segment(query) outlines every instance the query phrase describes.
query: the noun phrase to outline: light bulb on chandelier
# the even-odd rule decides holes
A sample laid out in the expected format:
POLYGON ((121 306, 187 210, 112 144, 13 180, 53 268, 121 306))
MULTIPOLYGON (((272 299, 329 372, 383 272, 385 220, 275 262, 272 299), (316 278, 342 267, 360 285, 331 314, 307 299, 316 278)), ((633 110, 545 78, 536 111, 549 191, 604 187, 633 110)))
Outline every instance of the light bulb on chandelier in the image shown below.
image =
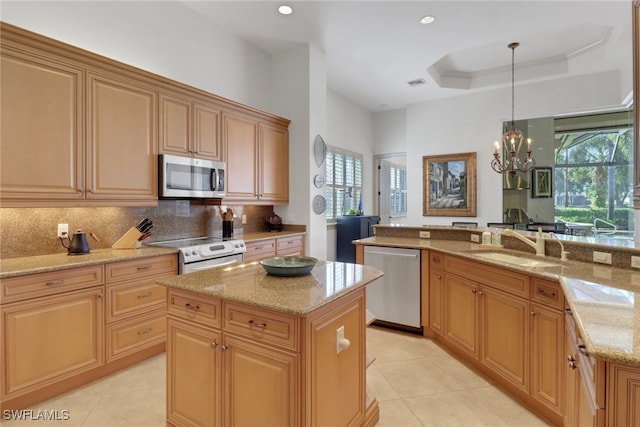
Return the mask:
POLYGON ((512 51, 512 113, 510 125, 510 129, 502 135, 502 148, 498 141, 495 142, 493 157, 491 163, 492 169, 498 173, 508 173, 513 175, 517 172, 527 172, 535 166, 535 161, 531 155, 531 149, 532 143, 531 139, 527 139, 526 144, 526 158, 520 159, 520 152, 523 147, 524 137, 522 132, 515 128, 514 111, 514 77, 515 73, 514 60, 515 47, 516 49, 520 43, 514 42, 507 45, 512 51), (501 160, 501 147, 505 154, 505 158, 501 160))

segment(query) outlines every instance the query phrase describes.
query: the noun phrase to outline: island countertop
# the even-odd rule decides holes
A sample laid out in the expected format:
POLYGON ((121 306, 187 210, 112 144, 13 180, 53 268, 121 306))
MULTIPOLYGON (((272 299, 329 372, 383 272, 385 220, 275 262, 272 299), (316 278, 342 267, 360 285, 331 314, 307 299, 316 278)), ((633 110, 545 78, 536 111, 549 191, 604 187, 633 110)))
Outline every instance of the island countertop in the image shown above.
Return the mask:
POLYGON ((280 277, 267 274, 263 267, 256 261, 238 264, 229 267, 205 270, 178 276, 160 279, 157 284, 189 291, 230 301, 242 303, 283 313, 301 316, 308 314, 320 307, 370 283, 383 275, 381 271, 370 266, 319 260, 309 275, 294 277, 280 277))

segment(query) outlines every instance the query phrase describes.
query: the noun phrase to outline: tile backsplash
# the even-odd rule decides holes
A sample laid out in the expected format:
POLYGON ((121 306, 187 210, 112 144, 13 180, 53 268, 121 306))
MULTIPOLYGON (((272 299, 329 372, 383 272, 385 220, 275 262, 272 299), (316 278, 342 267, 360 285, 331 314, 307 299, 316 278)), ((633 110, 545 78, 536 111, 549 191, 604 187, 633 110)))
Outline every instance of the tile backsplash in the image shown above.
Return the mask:
MULTIPOLYGON (((0 259, 67 252, 56 236, 58 222, 69 224, 70 235, 78 229, 86 232, 90 249, 108 248, 128 230, 145 218, 151 219, 154 224, 149 242, 189 237, 222 235, 222 220, 217 206, 192 204, 188 201, 160 200, 157 207, 100 207, 78 208, 0 208, 0 259), (97 242, 88 235, 92 232, 101 240, 97 242)), ((273 206, 251 206, 223 205, 224 210, 228 207, 234 210, 234 233, 265 231, 264 218, 268 218, 273 210, 273 206), (243 225, 241 220, 243 213, 247 218, 247 222, 243 225)))

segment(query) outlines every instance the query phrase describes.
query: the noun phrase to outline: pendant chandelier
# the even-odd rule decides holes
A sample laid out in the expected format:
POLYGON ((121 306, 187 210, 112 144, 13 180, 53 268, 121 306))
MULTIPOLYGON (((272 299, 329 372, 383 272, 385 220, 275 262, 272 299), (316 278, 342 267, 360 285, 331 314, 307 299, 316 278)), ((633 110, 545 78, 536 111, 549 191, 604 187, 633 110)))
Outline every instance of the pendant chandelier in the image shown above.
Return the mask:
POLYGON ((498 173, 507 173, 514 175, 518 172, 527 172, 535 166, 535 161, 531 155, 531 139, 527 139, 526 144, 526 157, 520 159, 520 152, 522 148, 524 139, 523 133, 519 130, 515 128, 514 117, 514 76, 515 72, 514 61, 515 48, 519 47, 519 43, 514 42, 507 45, 512 51, 512 80, 511 84, 512 88, 512 111, 510 127, 502 136, 502 150, 498 141, 495 142, 493 157, 491 164, 494 171, 498 173), (504 159, 501 160, 501 150, 505 153, 504 159))

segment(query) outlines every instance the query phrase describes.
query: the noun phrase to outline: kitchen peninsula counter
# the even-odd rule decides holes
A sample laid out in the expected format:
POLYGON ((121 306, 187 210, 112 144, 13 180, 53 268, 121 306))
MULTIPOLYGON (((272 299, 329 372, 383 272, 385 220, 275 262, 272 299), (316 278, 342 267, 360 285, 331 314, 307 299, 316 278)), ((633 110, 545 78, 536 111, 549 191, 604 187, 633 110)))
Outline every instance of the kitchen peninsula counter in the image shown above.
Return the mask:
POLYGON ((498 247, 483 247, 479 244, 461 240, 442 240, 405 237, 377 236, 354 241, 355 245, 368 245, 432 250, 558 282, 563 289, 567 302, 582 336, 589 354, 597 358, 633 366, 640 366, 640 296, 640 271, 613 267, 607 265, 570 260, 562 261, 557 258, 547 256, 542 259, 558 266, 544 267, 530 267, 517 265, 479 256, 483 252, 495 251, 532 259, 541 259, 532 253, 498 247))

